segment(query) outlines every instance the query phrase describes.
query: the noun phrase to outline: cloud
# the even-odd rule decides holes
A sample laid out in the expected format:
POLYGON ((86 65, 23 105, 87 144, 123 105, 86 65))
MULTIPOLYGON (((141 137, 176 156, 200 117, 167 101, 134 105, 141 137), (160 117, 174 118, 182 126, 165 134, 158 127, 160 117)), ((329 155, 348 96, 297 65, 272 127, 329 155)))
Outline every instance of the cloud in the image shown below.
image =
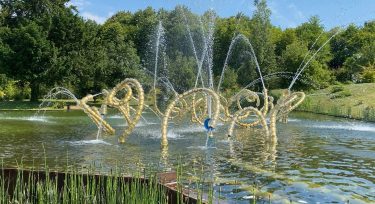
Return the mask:
POLYGON ((306 19, 305 15, 297 8, 297 6, 292 3, 293 4, 289 4, 288 6, 288 10, 289 8, 292 13, 293 13, 294 17, 300 20, 302 20, 306 19))
POLYGON ((280 12, 279 11, 277 2, 273 1, 272 0, 269 4, 269 8, 271 11, 273 17, 277 20, 280 25, 280 26, 285 27, 296 27, 297 23, 293 20, 287 17, 280 12))
POLYGON ((73 0, 66 3, 67 6, 75 6, 79 9, 81 10, 90 5, 91 5, 91 2, 87 0, 73 0))
POLYGON ((92 20, 100 24, 102 24, 106 21, 107 17, 100 16, 92 13, 90 12, 82 12, 81 15, 84 19, 87 19, 92 20))

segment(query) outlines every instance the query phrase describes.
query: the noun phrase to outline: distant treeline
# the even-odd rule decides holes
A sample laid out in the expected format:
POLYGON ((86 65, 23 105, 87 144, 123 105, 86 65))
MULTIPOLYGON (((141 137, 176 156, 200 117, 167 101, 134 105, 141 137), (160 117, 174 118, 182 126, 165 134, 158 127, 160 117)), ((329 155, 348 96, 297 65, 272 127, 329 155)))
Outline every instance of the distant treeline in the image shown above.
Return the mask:
MULTIPOLYGON (((198 54, 203 51, 202 34, 208 30, 210 18, 215 17, 212 60, 216 86, 217 85, 232 39, 238 34, 244 35, 252 44, 264 76, 278 72, 286 72, 279 78, 265 76, 268 88, 286 88, 291 80, 291 72, 296 72, 302 61, 306 62, 326 41, 340 29, 341 30, 309 63, 294 89, 302 89, 321 88, 334 83, 358 83, 375 81, 375 21, 370 21, 361 26, 351 25, 326 31, 317 16, 312 16, 308 21, 294 28, 282 29, 271 24, 270 19, 271 12, 264 0, 255 1, 256 9, 252 16, 246 16, 241 13, 229 18, 222 18, 211 12, 206 12, 202 17, 192 13, 187 7, 179 6, 171 11, 148 8, 134 13, 123 11, 117 13, 111 17, 102 25, 90 20, 83 20, 75 7, 70 5, 67 0, 0 0, 0 100, 25 99, 37 100, 51 88, 55 86, 63 86, 70 89, 79 96, 99 92, 104 88, 109 88, 127 77, 135 77, 141 81, 147 91, 151 88, 153 76, 144 70, 154 71, 157 30, 160 21, 164 28, 163 45, 159 54, 158 75, 167 77, 178 93, 194 87, 197 70, 197 64, 187 27, 188 24, 198 54)), ((222 87, 224 91, 230 91, 245 86, 259 77, 247 45, 241 40, 235 45, 229 61, 222 87)))

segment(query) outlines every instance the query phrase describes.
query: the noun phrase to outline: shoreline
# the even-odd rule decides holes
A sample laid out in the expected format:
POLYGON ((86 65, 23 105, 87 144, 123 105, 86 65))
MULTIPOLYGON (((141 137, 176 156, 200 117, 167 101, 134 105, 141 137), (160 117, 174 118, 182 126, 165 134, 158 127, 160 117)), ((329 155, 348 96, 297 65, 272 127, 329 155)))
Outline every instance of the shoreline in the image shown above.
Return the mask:
POLYGON ((324 113, 316 112, 305 110, 300 110, 297 108, 296 110, 292 112, 292 114, 295 113, 306 113, 319 115, 332 117, 337 118, 347 119, 351 120, 360 121, 364 122, 375 123, 375 121, 369 121, 362 118, 355 118, 346 116, 330 114, 328 113, 324 113))

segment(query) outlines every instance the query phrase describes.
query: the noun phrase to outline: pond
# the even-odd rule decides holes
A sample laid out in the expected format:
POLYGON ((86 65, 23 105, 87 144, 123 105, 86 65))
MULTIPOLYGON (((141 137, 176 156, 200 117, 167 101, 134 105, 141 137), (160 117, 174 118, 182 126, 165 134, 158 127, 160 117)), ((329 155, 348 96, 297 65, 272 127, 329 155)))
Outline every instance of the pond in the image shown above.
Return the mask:
POLYGON ((288 124, 278 123, 278 145, 266 143, 261 129, 236 129, 234 137, 227 139, 227 125, 219 125, 214 133, 214 137, 208 141, 209 148, 206 148, 206 135, 204 128, 186 121, 178 121, 170 125, 168 136, 169 149, 161 152, 160 143, 160 120, 150 112, 143 113, 144 118, 137 126, 125 144, 118 144, 117 139, 126 125, 118 113, 109 113, 107 120, 117 131, 116 136, 103 136, 97 141, 97 128, 82 111, 51 111, 34 118, 35 111, 2 111, 0 115, 0 158, 4 167, 13 167, 22 165, 26 167, 36 166, 42 167, 46 163, 50 168, 62 170, 71 165, 86 168, 95 167, 105 171, 118 167, 122 173, 130 173, 141 167, 151 167, 162 170, 170 170, 181 164, 185 175, 193 177, 204 174, 205 180, 213 180, 215 195, 219 195, 230 203, 248 203, 254 191, 265 198, 259 202, 286 203, 294 202, 301 203, 341 203, 349 201, 351 203, 366 203, 375 202, 375 124, 306 113, 294 113, 290 115, 288 124))

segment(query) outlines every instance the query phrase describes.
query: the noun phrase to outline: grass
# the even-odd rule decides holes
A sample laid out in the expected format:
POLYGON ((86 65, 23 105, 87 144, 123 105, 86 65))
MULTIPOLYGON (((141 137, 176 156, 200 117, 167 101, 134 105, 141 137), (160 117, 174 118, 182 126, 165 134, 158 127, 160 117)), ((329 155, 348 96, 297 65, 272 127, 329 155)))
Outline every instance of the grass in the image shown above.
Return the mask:
POLYGON ((28 110, 37 109, 40 103, 41 102, 37 102, 21 101, 1 101, 0 104, 0 110, 28 110))
POLYGON ((322 114, 340 117, 344 117, 368 121, 375 122, 375 83, 363 83, 365 84, 360 84, 338 85, 319 90, 312 93, 308 93, 306 98, 304 102, 297 108, 297 110, 322 114))
MULTIPOLYGON (((35 102, 30 102, 29 100, 17 101, 0 101, 0 110, 38 110, 40 109, 39 105, 42 103, 42 99, 38 99, 40 100, 35 102)), ((49 107, 42 107, 43 110, 66 110, 66 105, 68 104, 74 106, 76 105, 75 101, 73 100, 57 99, 53 99, 55 100, 48 100, 48 102, 51 102, 49 107)), ((101 100, 97 100, 96 102, 91 101, 87 103, 88 105, 92 106, 96 106, 100 107, 100 106, 102 102, 101 100)), ((148 100, 145 100, 145 104, 148 105, 152 104, 152 102, 148 100)), ((134 101, 131 101, 130 105, 134 106, 138 104, 134 101)))
POLYGON ((151 175, 147 183, 137 176, 134 180, 127 182, 117 174, 112 174, 107 177, 103 176, 90 176, 83 174, 78 174, 76 171, 65 174, 62 186, 58 185, 58 176, 50 176, 50 172, 46 170, 45 175, 45 179, 39 179, 39 175, 35 173, 24 175, 22 171, 18 171, 16 181, 13 189, 9 189, 9 183, 0 178, 0 204, 13 203, 100 203, 168 203, 165 187, 158 184, 155 177, 151 175))
MULTIPOLYGON (((147 182, 144 181, 140 173, 135 175, 133 179, 130 181, 120 175, 117 171, 107 176, 101 175, 96 176, 89 173, 85 174, 80 173, 76 170, 64 173, 59 180, 59 174, 54 174, 47 169, 44 173, 47 176, 41 180, 41 175, 35 172, 25 173, 20 170, 17 174, 14 183, 10 182, 4 178, 4 169, 1 173, 0 178, 0 204, 17 203, 59 203, 63 204, 68 203, 143 203, 147 204, 152 203, 166 204, 169 202, 167 194, 168 192, 167 188, 159 184, 155 174, 147 174, 147 182)), ((183 203, 183 197, 178 193, 172 203, 183 203)), ((198 193, 197 199, 197 203, 203 203, 202 193, 198 193)), ((182 192, 182 185, 177 185, 177 191, 182 192)), ((209 196, 209 203, 213 202, 212 196, 209 196)))
MULTIPOLYGON (((40 109, 39 105, 43 102, 41 100, 35 102, 31 102, 28 100, 25 100, 21 101, 0 101, 0 110, 38 110, 40 109)), ((43 110, 63 110, 67 109, 65 107, 67 104, 72 105, 76 105, 75 101, 73 100, 65 100, 58 99, 54 100, 48 100, 48 102, 51 102, 49 107, 42 107, 43 110)), ((95 102, 97 103, 91 102, 87 103, 91 106, 91 105, 100 106, 99 101, 95 102)))

